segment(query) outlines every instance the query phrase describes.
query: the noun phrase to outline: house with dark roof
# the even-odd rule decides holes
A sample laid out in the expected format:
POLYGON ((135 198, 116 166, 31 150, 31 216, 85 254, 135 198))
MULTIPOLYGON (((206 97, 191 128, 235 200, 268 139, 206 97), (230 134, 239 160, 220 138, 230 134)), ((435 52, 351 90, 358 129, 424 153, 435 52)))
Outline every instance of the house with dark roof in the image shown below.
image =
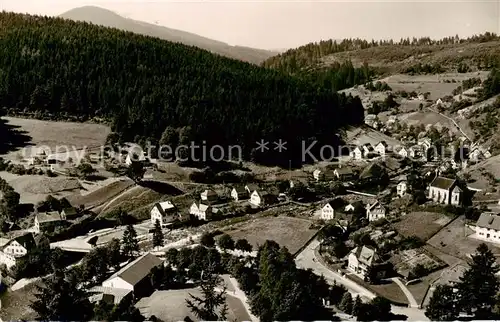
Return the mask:
POLYGON ((348 181, 354 179, 354 173, 351 168, 352 167, 339 167, 334 170, 334 174, 336 178, 337 179, 343 181, 348 181))
POLYGON ((242 186, 235 186, 231 191, 231 197, 236 201, 238 201, 248 199, 249 195, 249 192, 242 186))
POLYGON ((217 194, 214 190, 208 189, 206 190, 205 190, 200 194, 201 200, 206 201, 213 202, 217 200, 218 199, 218 195, 217 194))
POLYGON ((151 282, 148 277, 152 269, 161 265, 163 265, 163 261, 150 253, 146 253, 128 264, 115 273, 102 283, 102 287, 118 290, 127 290, 133 292, 135 296, 146 294, 152 290, 151 282))
POLYGON ((61 215, 58 211, 50 211, 52 212, 37 213, 35 216, 34 225, 33 229, 36 234, 46 231, 50 231, 58 227, 62 227, 67 225, 67 221, 61 215))
POLYGON ((375 152, 375 150, 373 146, 369 143, 367 143, 361 146, 361 148, 363 153, 363 157, 368 157, 368 155, 375 152))
POLYGON ((27 255, 32 249, 36 248, 36 242, 32 233, 26 233, 28 234, 23 234, 11 239, 2 239, 0 246, 0 264, 5 264, 8 269, 12 268, 17 262, 21 258, 27 255))
POLYGON ((258 185, 256 184, 255 184, 250 183, 245 185, 245 188, 249 194, 251 194, 255 191, 260 189, 258 185))
POLYGON ((496 243, 500 243, 500 216, 497 214, 491 213, 482 213, 476 223, 475 233, 476 231, 475 237, 482 239, 486 241, 496 243))
POLYGON ((366 208, 366 214, 369 221, 376 221, 378 220, 386 217, 386 209, 378 200, 370 204, 368 204, 366 208))
POLYGON ((190 208, 190 212, 189 213, 194 216, 199 220, 203 220, 206 221, 210 220, 214 211, 214 208, 209 204, 205 204, 201 202, 198 205, 195 201, 191 206, 190 208))
POLYGON ((69 208, 64 208, 61 212, 61 217, 66 220, 72 220, 77 218, 78 216, 78 212, 76 208, 72 207, 67 207, 69 208))
POLYGON ((251 193, 250 199, 250 203, 256 206, 262 206, 270 204, 275 200, 275 196, 268 192, 269 191, 261 190, 256 190, 251 193))
POLYGON ((457 186, 457 180, 443 177, 436 177, 431 183, 429 187, 429 198, 435 202, 450 205, 459 205, 461 202, 463 192, 461 188, 457 186))

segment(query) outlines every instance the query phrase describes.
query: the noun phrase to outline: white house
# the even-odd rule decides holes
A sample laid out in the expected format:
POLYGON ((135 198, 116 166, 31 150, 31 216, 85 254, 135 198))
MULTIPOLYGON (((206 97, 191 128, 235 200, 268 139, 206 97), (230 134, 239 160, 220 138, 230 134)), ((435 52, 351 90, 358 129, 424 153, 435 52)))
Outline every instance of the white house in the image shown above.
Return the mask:
POLYGON ((256 206, 261 206, 266 205, 270 203, 272 199, 272 195, 265 191, 261 190, 257 190, 253 191, 250 197, 250 203, 256 206))
POLYGON ((436 106, 440 106, 444 103, 443 102, 440 97, 436 102, 436 106))
POLYGON ((334 209, 332 205, 332 202, 328 202, 322 207, 321 212, 320 218, 323 220, 333 220, 335 215, 335 213, 334 209))
POLYGON ((231 191, 231 197, 236 201, 247 199, 248 199, 249 195, 248 191, 242 186, 236 186, 238 187, 233 187, 233 189, 231 191))
POLYGON ((382 156, 385 156, 387 152, 389 146, 388 145, 385 141, 381 141, 376 145, 374 149, 376 153, 377 153, 382 156))
POLYGON ((338 167, 340 168, 336 168, 333 173, 337 180, 346 181, 352 180, 354 176, 354 174, 351 168, 349 167, 338 167))
POLYGON ((354 159, 355 160, 362 160, 363 158, 363 152, 361 148, 359 147, 355 147, 350 153, 350 157, 354 159))
POLYGON ((407 189, 407 182, 406 180, 402 180, 398 183, 397 188, 397 195, 400 197, 402 197, 406 195, 407 189))
POLYGON ((126 159, 125 158, 125 163, 128 167, 129 166, 131 165, 133 161, 138 161, 142 162, 147 160, 147 159, 144 152, 141 151, 140 153, 136 153, 132 152, 128 153, 126 159))
POLYGON ((429 198, 436 202, 444 204, 453 205, 458 205, 461 203, 462 191, 457 185, 457 181, 455 179, 451 179, 442 177, 436 177, 431 183, 429 189, 429 198))
POLYGON ((217 200, 218 199, 218 195, 217 194, 214 190, 208 189, 206 190, 205 190, 200 194, 201 198, 201 200, 206 201, 212 202, 217 200))
POLYGON ((379 201, 376 201, 372 204, 368 204, 366 208, 366 214, 369 221, 376 221, 378 220, 386 217, 386 211, 385 207, 380 204, 379 201))
POLYGON ((8 239, 0 238, 0 264, 6 265, 7 269, 11 269, 18 261, 21 258, 27 255, 29 251, 35 247, 36 243, 33 234, 29 233, 17 237, 12 239, 8 239))
POLYGON ((161 226, 164 227, 174 222, 176 218, 177 208, 169 201, 163 201, 165 202, 156 203, 150 212, 151 217, 151 221, 154 226, 157 220, 159 221, 161 226))
POLYGON ((191 205, 190 210, 190 214, 196 217, 200 220, 204 220, 206 221, 211 219, 211 217, 213 210, 212 206, 210 205, 205 204, 201 203, 198 204, 195 202, 191 205))
POLYGON ((399 155, 403 158, 407 158, 409 154, 409 151, 404 147, 402 147, 397 151, 398 155, 399 155))
POLYGON ((369 268, 378 263, 379 259, 375 250, 370 248, 366 246, 360 246, 353 249, 350 253, 348 257, 348 269, 358 275, 362 278, 366 278, 369 268))
POLYGON ((496 243, 500 243, 500 218, 497 214, 489 213, 482 213, 476 223, 476 230, 475 228, 476 233, 475 237, 491 242, 496 243))
POLYGON ((316 181, 320 181, 327 180, 325 181, 333 180, 335 177, 334 172, 328 169, 324 170, 317 169, 313 171, 313 177, 316 181))
POLYGON ((345 206, 344 211, 347 212, 353 212, 358 210, 363 209, 363 203, 360 201, 356 201, 354 202, 349 204, 345 206))
POLYGON ((142 281, 150 282, 147 277, 153 268, 162 265, 163 261, 150 253, 146 253, 125 266, 115 273, 102 283, 103 287, 128 290, 134 292, 138 290, 142 281))
POLYGON ((63 212, 62 216, 58 211, 50 211, 52 212, 40 213, 35 215, 33 231, 38 234, 47 229, 65 225, 66 221, 65 215, 63 212))

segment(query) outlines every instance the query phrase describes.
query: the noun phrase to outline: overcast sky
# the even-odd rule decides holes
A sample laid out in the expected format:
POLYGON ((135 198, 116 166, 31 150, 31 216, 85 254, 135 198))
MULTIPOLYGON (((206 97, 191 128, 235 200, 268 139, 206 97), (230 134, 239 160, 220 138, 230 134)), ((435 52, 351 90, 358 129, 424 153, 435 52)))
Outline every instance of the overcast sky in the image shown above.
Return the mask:
POLYGON ((372 39, 426 36, 437 38, 454 35, 467 36, 488 31, 500 33, 500 0, 473 0, 465 1, 455 0, 446 2, 401 0, 397 1, 322 1, 318 0, 300 1, 273 1, 269 0, 255 1, 187 1, 107 0, 0 0, 0 10, 34 13, 49 15, 57 15, 73 8, 88 5, 100 6, 114 11, 124 16, 194 33, 207 37, 223 41, 233 45, 241 45, 269 49, 291 48, 322 39, 358 37, 372 39))

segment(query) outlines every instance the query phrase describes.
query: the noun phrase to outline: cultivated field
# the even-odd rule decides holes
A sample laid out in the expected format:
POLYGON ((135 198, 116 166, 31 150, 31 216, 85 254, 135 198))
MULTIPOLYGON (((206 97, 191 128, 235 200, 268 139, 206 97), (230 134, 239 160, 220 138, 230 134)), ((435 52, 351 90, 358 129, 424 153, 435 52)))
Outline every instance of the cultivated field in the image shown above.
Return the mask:
MULTIPOLYGON (((444 253, 467 261, 469 255, 475 253, 476 248, 482 243, 485 242, 469 237, 467 237, 473 234, 473 230, 465 226, 464 216, 461 216, 453 221, 452 223, 442 230, 428 241, 428 244, 434 247, 444 253)), ((494 244, 488 242, 488 245, 492 251, 496 256, 500 256, 500 248, 494 244)))
POLYGON ((76 206, 83 205, 87 208, 92 208, 104 204, 124 191, 134 185, 133 181, 126 179, 118 181, 115 181, 103 187, 97 189, 89 193, 81 192, 76 193, 68 197, 68 199, 72 205, 76 206))
POLYGON ((266 240, 272 240, 276 242, 281 246, 286 246, 292 255, 299 250, 306 242, 312 238, 318 229, 309 229, 312 221, 296 218, 279 216, 281 217, 267 217, 251 220, 246 222, 235 230, 228 230, 227 233, 231 235, 235 239, 246 238, 254 248, 265 243, 266 240))
MULTIPOLYGON (((28 136, 31 137, 31 146, 40 146, 45 145, 53 149, 57 146, 65 145, 79 149, 85 147, 99 146, 104 145, 106 137, 110 132, 110 128, 104 125, 84 123, 62 122, 44 121, 32 119, 28 119, 9 117, 3 117, 8 121, 7 124, 15 126, 21 131, 25 131, 28 136)), ((29 146, 26 151, 9 153, 6 157, 10 159, 17 158, 19 153, 25 153, 25 155, 31 155, 29 146)))
POLYGON ((400 221, 394 224, 393 227, 402 235, 407 237, 414 236, 426 241, 440 230, 448 223, 453 219, 451 218, 439 213, 425 212, 412 212, 402 217, 400 221))
POLYGON ((5 172, 0 172, 0 176, 8 182, 14 189, 14 190, 20 194, 20 203, 30 203, 34 204, 45 199, 49 195, 60 198, 69 196, 75 193, 79 193, 81 188, 79 180, 74 178, 54 177, 53 178, 44 176, 34 175, 25 175, 21 176, 5 172))

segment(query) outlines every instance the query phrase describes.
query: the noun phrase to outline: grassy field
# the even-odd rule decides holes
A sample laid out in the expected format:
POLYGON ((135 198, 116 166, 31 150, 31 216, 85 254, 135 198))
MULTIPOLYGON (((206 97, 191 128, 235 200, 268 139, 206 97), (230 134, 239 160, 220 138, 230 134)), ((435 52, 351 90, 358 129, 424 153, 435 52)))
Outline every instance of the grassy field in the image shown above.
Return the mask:
POLYGON ((35 299, 36 285, 38 283, 33 283, 19 290, 13 291, 8 291, 0 296, 1 302, 1 306, 0 315, 1 319, 5 321, 24 320, 33 320, 37 317, 35 312, 29 307, 29 303, 35 299))
POLYGON ((73 206, 78 206, 83 204, 86 208, 90 208, 98 206, 103 204, 108 201, 117 196, 124 191, 134 185, 133 181, 129 180, 124 180, 122 181, 117 181, 113 182, 108 185, 103 187, 84 195, 80 193, 74 194, 68 197, 68 199, 73 206))
POLYGON ((311 221, 303 219, 288 217, 278 217, 269 217, 259 218, 245 222, 245 223, 234 230, 225 231, 235 239, 246 238, 254 248, 265 243, 266 240, 271 240, 275 241, 281 246, 286 246, 292 255, 299 250, 317 231, 316 229, 309 229, 311 221))
MULTIPOLYGON (((104 145, 107 135, 111 132, 108 126, 98 124, 82 123, 62 122, 44 121, 32 119, 28 119, 9 117, 4 117, 8 122, 7 124, 17 127, 21 131, 25 131, 28 136, 31 137, 31 144, 35 146, 45 145, 53 149, 57 146, 66 146, 79 148, 104 145)), ((10 153, 9 156, 12 157, 17 155, 17 153, 10 153)))
POLYGON ((403 304, 409 304, 407 297, 405 295, 401 289, 396 283, 391 281, 382 283, 377 285, 370 284, 353 274, 349 274, 348 278, 370 290, 380 296, 384 297, 393 302, 403 304))
POLYGON ((400 221, 393 224, 394 229, 398 230, 398 233, 406 237, 415 236, 425 241, 426 241, 440 230, 449 222, 453 218, 451 218, 439 213, 425 212, 412 212, 402 217, 400 221))

